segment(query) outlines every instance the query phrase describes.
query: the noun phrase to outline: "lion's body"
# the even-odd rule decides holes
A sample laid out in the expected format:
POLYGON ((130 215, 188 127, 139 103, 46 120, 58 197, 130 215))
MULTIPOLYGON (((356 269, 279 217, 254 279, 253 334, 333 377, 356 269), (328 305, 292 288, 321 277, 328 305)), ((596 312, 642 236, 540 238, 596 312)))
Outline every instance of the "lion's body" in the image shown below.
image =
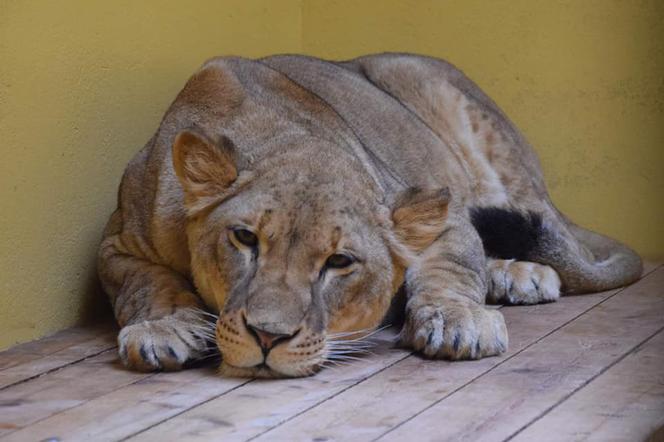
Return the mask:
MULTIPOLYGON (((640 260, 627 247, 573 225, 552 206, 535 152, 495 104, 456 68, 440 60, 410 55, 383 54, 337 63, 299 56, 276 56, 255 61, 238 58, 211 59, 194 75, 169 109, 156 135, 128 166, 120 189, 119 206, 108 225, 100 253, 100 276, 114 304, 116 316, 123 327, 151 320, 181 324, 180 312, 204 303, 213 312, 233 309, 225 295, 238 285, 210 261, 211 208, 233 197, 217 201, 226 190, 271 195, 266 205, 280 207, 266 222, 283 227, 287 234, 274 227, 271 235, 290 234, 289 246, 270 264, 271 272, 293 256, 291 270, 286 262, 279 278, 307 264, 304 251, 298 256, 297 239, 316 242, 330 230, 359 232, 380 211, 372 206, 393 208, 410 189, 448 188, 452 198, 444 211, 445 224, 434 237, 415 247, 420 230, 399 229, 399 218, 418 218, 405 212, 394 211, 395 232, 418 250, 385 271, 380 283, 370 278, 353 286, 358 293, 389 286, 393 294, 404 279, 407 266, 413 292, 425 291, 409 308, 424 311, 437 303, 430 298, 435 285, 444 285, 457 296, 460 292, 481 306, 487 294, 495 302, 541 302, 555 299, 560 282, 567 292, 597 291, 629 283, 640 275, 640 260), (204 180, 182 178, 200 163, 183 163, 176 175, 172 147, 177 135, 191 126, 213 138, 233 140, 231 176, 220 191, 200 190, 204 180), (508 273, 515 283, 497 289, 508 273), (540 264, 518 263, 511 258, 540 264), (441 264, 438 255, 450 258, 441 264), (161 273, 169 283, 159 282, 161 273)), ((335 332, 377 326, 391 298, 376 294, 361 301, 357 294, 351 306, 343 305, 313 321, 335 332)), ((418 342, 422 321, 412 318, 409 344, 429 354, 437 352, 418 342)), ((448 338, 440 325, 439 335, 441 355, 454 357, 460 343, 441 343, 448 338)), ((303 302, 292 308, 298 322, 311 308, 313 295, 302 295, 303 302)), ((138 367, 141 363, 131 359, 147 359, 138 346, 123 358, 138 367)), ((494 349, 459 356, 476 357, 505 350, 506 338, 494 349)), ((272 282, 264 282, 257 290, 269 292, 272 282)), ((451 300, 444 315, 455 311, 455 300, 451 300)), ((478 324, 483 313, 470 314, 478 324)), ((380 250, 376 254, 400 255, 380 250)), ((204 161, 216 161, 207 153, 204 161)), ((372 236, 371 228, 361 235, 372 236)))

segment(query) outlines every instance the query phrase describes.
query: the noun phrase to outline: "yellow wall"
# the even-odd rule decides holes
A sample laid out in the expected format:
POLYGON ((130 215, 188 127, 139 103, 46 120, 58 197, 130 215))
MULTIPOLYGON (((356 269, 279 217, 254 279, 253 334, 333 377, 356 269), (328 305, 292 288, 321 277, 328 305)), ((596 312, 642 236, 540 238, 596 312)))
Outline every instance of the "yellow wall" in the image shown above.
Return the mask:
POLYGON ((664 258, 664 175, 664 2, 512 0, 500 1, 217 0, 183 1, 0 1, 0 134, 2 138, 0 177, 0 348, 34 338, 91 317, 104 308, 94 278, 94 255, 102 227, 114 205, 116 189, 125 164, 154 131, 164 110, 192 71, 207 57, 218 54, 260 55, 279 52, 303 52, 336 59, 383 50, 418 52, 448 58, 476 80, 520 126, 541 155, 550 189, 560 208, 583 224, 626 241, 649 258, 664 258))
POLYGON ((37 337, 88 318, 104 304, 96 291, 94 259, 102 228, 114 206, 119 179, 127 162, 153 134, 165 110, 193 70, 212 55, 226 53, 259 56, 275 52, 297 52, 301 48, 300 1, 280 1, 278 8, 269 7, 270 1, 240 0, 173 1, 149 0, 12 1, 0 0, 0 132, 1 136, 0 189, 0 348, 37 337))
POLYGON ((379 1, 328 0, 303 2, 303 51, 323 57, 346 58, 365 53, 385 51, 417 52, 445 58, 455 64, 480 85, 516 123, 539 153, 550 192, 558 207, 578 223, 622 240, 650 259, 664 259, 664 1, 560 0, 383 0, 379 1))

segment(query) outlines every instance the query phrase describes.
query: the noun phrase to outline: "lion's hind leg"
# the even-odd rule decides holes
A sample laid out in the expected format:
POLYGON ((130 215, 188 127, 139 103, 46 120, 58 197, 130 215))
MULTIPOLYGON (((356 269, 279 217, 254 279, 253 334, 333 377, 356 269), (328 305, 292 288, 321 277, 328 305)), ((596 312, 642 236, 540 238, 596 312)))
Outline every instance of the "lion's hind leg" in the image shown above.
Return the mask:
POLYGON ((487 301, 491 303, 517 305, 542 303, 555 301, 560 297, 561 281, 555 270, 549 266, 532 262, 500 259, 488 259, 488 288, 487 301))

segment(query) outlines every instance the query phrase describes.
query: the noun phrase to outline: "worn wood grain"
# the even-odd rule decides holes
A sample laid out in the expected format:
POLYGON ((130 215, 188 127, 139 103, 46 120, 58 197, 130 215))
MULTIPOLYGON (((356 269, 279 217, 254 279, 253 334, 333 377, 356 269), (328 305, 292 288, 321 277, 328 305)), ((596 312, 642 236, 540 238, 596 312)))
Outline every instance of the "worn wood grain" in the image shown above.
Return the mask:
POLYGON ((656 430, 664 425, 664 333, 660 332, 655 336, 575 394, 529 426, 515 437, 514 441, 524 442, 537 440, 542 442, 563 440, 574 441, 632 441, 645 440, 656 430))
POLYGON ((145 441, 163 441, 165 437, 190 441, 203 440, 246 440, 268 429, 293 416, 303 412, 332 396, 352 387, 381 370, 408 356, 409 352, 398 349, 393 349, 390 341, 384 341, 375 351, 376 355, 345 367, 324 370, 315 376, 308 378, 277 380, 256 380, 219 398, 195 408, 144 432, 131 439, 145 441))
POLYGON ((582 316, 543 339, 513 358, 439 402, 387 432, 380 440, 402 440, 412 434, 418 434, 418 440, 462 440, 467 439, 504 440, 517 433, 552 407, 572 394, 664 327, 664 270, 658 270, 592 309, 582 316))
POLYGON ((65 441, 113 441, 123 439, 179 414, 183 411, 213 398, 217 398, 249 381, 245 379, 226 379, 218 376, 215 367, 208 366, 174 373, 161 373, 139 379, 135 382, 52 416, 11 434, 2 441, 45 440, 55 438, 65 441))
POLYGON ((510 348, 504 356, 475 361, 453 362, 426 360, 414 355, 399 362, 351 389, 330 399, 319 406, 264 434, 259 440, 309 440, 313 438, 324 440, 370 440, 381 435, 413 414, 440 400, 488 371, 510 359, 529 346, 616 293, 617 290, 584 296, 570 297, 553 304, 522 307, 502 308, 510 334, 510 348))
POLYGON ((54 414, 79 405, 125 385, 135 382, 149 375, 129 371, 122 367, 117 358, 116 351, 112 349, 101 354, 31 380, 8 388, 0 392, 0 436, 5 435, 39 421, 54 414))
POLYGON ((117 327, 111 321, 105 321, 97 325, 75 327, 61 331, 41 339, 18 345, 4 351, 0 352, 0 375, 9 368, 36 363, 43 363, 39 361, 54 355, 61 360, 66 360, 70 363, 76 361, 80 356, 80 351, 89 341, 98 341, 100 337, 107 335, 112 336, 117 333, 117 327))
MULTIPOLYGON (((441 379, 452 379, 440 365, 445 364, 457 367, 456 378, 462 385, 478 374, 489 369, 499 362, 495 358, 482 361, 453 364, 437 361, 427 361, 406 355, 394 362, 373 362, 368 373, 356 379, 352 388, 339 388, 336 384, 350 367, 339 369, 339 373, 324 381, 333 385, 321 385, 318 381, 326 372, 308 380, 254 382, 223 397, 223 401, 213 401, 205 405, 202 410, 195 409, 137 436, 137 440, 155 440, 168 434, 189 439, 220 438, 227 440, 243 440, 261 435, 266 432, 265 440, 280 440, 281 436, 290 440, 298 434, 304 439, 322 436, 310 429, 292 432, 270 432, 293 419, 310 423, 311 429, 325 428, 327 412, 318 413, 319 404, 325 409, 329 402, 340 403, 338 410, 346 410, 343 416, 331 423, 330 428, 336 435, 345 434, 346 427, 353 430, 351 439, 355 438, 363 425, 376 421, 381 434, 384 429, 386 415, 381 415, 374 421, 367 415, 376 410, 384 410, 391 399, 398 411, 408 408, 406 404, 414 391, 426 397, 427 404, 440 395, 443 388, 431 389, 422 380, 437 376, 441 379), (228 425, 221 426, 213 424, 215 419, 220 419, 228 425), (376 387, 367 391, 362 388, 369 382, 376 387), (404 389, 402 384, 410 382, 411 389, 404 389), (368 402, 367 407, 356 405, 368 402), (280 383, 287 383, 285 388, 280 383)), ((535 341, 618 291, 567 298, 564 305, 546 305, 507 309, 507 318, 517 322, 513 328, 512 347, 513 352, 535 341), (545 317, 537 318, 537 312, 545 317)), ((391 411, 388 417, 400 416, 391 411)), ((653 265, 647 271, 655 270, 653 265)))
POLYGON ((115 348, 117 331, 113 329, 108 328, 82 341, 45 355, 37 357, 31 353, 26 355, 30 356, 26 359, 16 358, 22 362, 11 366, 0 371, 0 391, 10 386, 81 361, 85 359, 115 348))
MULTIPOLYGON (((57 439, 64 440, 222 440, 359 440, 415 438, 419 440, 472 439, 500 440, 514 436, 518 440, 548 440, 549 428, 565 426, 564 440, 610 440, 611 435, 640 437, 662 422, 662 333, 656 333, 664 324, 663 297, 664 269, 660 270, 626 290, 566 298, 555 304, 503 308, 510 333, 510 350, 503 357, 458 363, 424 360, 383 340, 373 356, 361 362, 322 372, 312 378, 270 381, 219 378, 211 366, 175 373, 144 374, 129 372, 119 365, 114 347, 116 330, 108 326, 73 329, 0 353, 0 439, 11 441, 57 439)), ((646 265, 646 274, 656 266, 646 265)))

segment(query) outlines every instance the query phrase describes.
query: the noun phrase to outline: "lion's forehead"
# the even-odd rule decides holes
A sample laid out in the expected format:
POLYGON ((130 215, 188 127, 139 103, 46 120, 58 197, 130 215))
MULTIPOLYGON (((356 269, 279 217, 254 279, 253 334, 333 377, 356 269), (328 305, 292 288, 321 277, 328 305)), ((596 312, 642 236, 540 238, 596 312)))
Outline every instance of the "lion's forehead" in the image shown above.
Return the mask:
POLYGON ((366 219, 362 217, 351 207, 332 208, 323 206, 319 207, 312 206, 302 207, 295 206, 287 208, 266 210, 261 227, 262 233, 267 236, 277 240, 287 241, 291 244, 302 243, 310 248, 325 249, 332 249, 360 241, 370 229, 366 219))
POLYGON ((296 235, 301 238, 314 239, 340 233, 347 235, 360 230, 365 230, 375 224, 374 213, 365 199, 360 195, 346 194, 333 186, 320 186, 313 183, 309 185, 253 186, 248 192, 236 196, 232 202, 221 209, 227 216, 235 218, 239 221, 252 226, 266 235, 296 235))

